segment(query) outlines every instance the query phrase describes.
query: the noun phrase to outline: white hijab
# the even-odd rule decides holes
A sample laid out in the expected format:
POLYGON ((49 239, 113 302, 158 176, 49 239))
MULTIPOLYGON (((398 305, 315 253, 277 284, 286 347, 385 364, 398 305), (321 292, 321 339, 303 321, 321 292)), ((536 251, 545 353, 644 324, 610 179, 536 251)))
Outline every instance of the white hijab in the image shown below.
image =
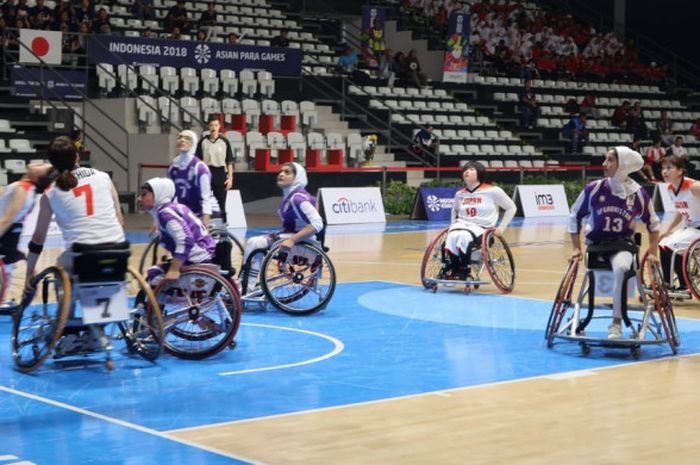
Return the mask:
POLYGON ((189 130, 184 130, 180 133, 188 135, 192 138, 192 145, 189 150, 179 153, 174 159, 172 163, 175 166, 180 169, 184 168, 191 160, 195 153, 197 148, 198 142, 198 136, 193 131, 189 130))
POLYGON ((157 178, 159 177, 151 179, 145 182, 152 188, 154 196, 154 207, 148 211, 157 221, 157 213, 159 208, 166 203, 171 202, 175 196, 175 184, 170 178, 157 178))
POLYGON ((298 163, 292 162, 294 166, 296 173, 293 183, 289 186, 282 189, 283 191, 283 198, 286 199, 290 192, 294 190, 299 187, 306 187, 308 183, 307 173, 304 167, 298 163))
POLYGON ((624 199, 636 193, 640 188, 639 184, 629 177, 629 174, 636 172, 642 169, 644 162, 642 156, 637 152, 625 146, 617 146, 615 149, 617 153, 618 163, 618 167, 615 175, 609 178, 612 194, 620 198, 624 199))

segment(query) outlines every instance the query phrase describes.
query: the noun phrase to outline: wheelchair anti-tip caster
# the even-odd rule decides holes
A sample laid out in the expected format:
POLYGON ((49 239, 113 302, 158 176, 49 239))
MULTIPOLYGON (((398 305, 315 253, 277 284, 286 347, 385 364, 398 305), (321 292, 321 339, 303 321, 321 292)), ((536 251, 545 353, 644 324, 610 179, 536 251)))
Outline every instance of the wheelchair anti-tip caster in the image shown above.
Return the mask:
POLYGON ((633 358, 638 360, 640 358, 641 352, 640 347, 638 346, 634 346, 632 347, 631 347, 630 351, 633 358))

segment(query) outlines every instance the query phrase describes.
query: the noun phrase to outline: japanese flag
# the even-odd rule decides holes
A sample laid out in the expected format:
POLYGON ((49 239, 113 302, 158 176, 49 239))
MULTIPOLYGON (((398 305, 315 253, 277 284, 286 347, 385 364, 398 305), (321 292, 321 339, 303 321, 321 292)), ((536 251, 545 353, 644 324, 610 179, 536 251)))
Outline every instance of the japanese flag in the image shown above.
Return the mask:
POLYGON ((45 63, 59 65, 62 59, 62 32, 58 31, 33 30, 29 29, 20 29, 20 52, 19 59, 20 63, 30 63, 37 64, 42 62, 37 57, 41 58, 45 63))

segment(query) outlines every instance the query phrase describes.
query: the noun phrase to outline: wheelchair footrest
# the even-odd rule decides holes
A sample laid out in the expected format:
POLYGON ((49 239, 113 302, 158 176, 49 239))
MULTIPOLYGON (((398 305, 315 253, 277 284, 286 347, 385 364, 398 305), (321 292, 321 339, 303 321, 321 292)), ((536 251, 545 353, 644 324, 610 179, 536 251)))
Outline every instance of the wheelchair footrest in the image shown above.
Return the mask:
POLYGON ((615 348, 627 348, 644 345, 649 345, 665 343, 667 340, 659 339, 648 339, 626 338, 622 338, 610 339, 606 337, 595 337, 582 335, 570 336, 572 335, 555 334, 556 338, 574 342, 584 343, 591 346, 615 348))
POLYGON ((490 281, 476 280, 471 279, 465 280, 436 279, 425 279, 430 284, 435 284, 447 286, 457 286, 457 285, 461 286, 466 285, 470 286, 490 284, 490 281))

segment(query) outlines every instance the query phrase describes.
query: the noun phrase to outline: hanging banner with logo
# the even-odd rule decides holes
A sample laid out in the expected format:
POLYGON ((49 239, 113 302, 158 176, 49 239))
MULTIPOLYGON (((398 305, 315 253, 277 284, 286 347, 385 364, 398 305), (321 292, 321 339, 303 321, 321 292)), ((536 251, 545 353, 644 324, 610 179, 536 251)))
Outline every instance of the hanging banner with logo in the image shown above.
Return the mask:
POLYGON ((517 185, 513 197, 514 201, 518 207, 518 212, 526 217, 561 216, 568 216, 570 212, 567 199, 563 185, 517 185))
POLYGON ((363 188, 321 188, 318 192, 318 202, 321 214, 325 219, 327 224, 379 223, 386 220, 380 188, 374 187, 365 187, 363 188))
POLYGON ((470 32, 470 15, 462 13, 451 13, 449 20, 449 31, 443 63, 443 82, 467 83, 468 62, 468 47, 470 32))
POLYGON ((92 63, 106 63, 117 65, 125 62, 134 65, 148 64, 156 66, 171 66, 177 68, 189 67, 197 69, 208 68, 217 70, 228 69, 239 71, 244 69, 267 70, 275 75, 296 76, 301 75, 301 50, 292 48, 268 47, 177 40, 130 37, 111 35, 91 35, 88 44, 88 56, 92 63))
POLYGON ((378 25, 383 32, 385 24, 385 12, 384 8, 380 7, 373 6, 367 5, 362 5, 362 30, 367 31, 372 28, 375 24, 375 20, 379 21, 378 25))
POLYGON ((60 65, 62 60, 62 32, 58 31, 53 31, 26 29, 23 28, 19 30, 20 34, 19 41, 19 62, 29 64, 38 64, 42 63, 39 58, 46 64, 60 65))
POLYGON ((425 188, 419 188, 416 194, 411 215, 411 219, 434 221, 450 220, 450 216, 455 195, 460 187, 453 187, 425 188))
POLYGON ((14 96, 29 97, 39 97, 47 99, 82 99, 87 93, 87 75, 84 71, 62 70, 43 68, 14 66, 11 70, 11 78, 12 92, 14 96))

